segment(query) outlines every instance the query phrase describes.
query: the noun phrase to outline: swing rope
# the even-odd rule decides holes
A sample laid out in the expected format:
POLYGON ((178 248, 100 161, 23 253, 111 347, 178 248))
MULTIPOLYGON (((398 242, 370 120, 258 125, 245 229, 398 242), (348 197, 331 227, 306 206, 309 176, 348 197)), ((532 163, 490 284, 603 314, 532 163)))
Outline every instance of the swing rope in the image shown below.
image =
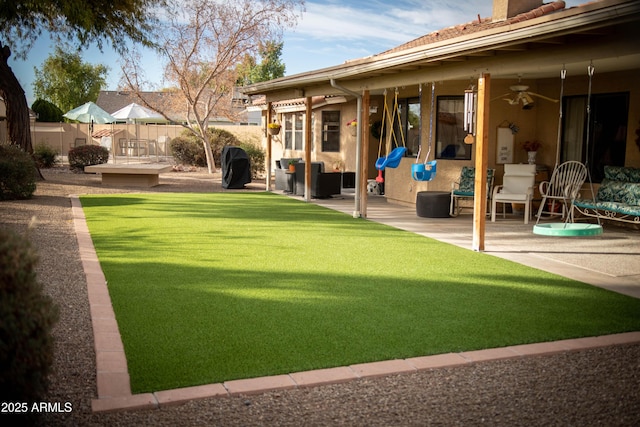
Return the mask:
MULTIPOLYGON (((586 139, 586 143, 585 166, 587 171, 587 175, 589 182, 592 200, 595 200, 595 194, 589 166, 590 141, 591 107, 592 83, 592 79, 595 71, 592 61, 588 67, 588 74, 589 80, 587 102, 587 116, 586 139)), ((597 216, 598 225, 601 225, 600 219, 600 215, 597 216)))
MULTIPOLYGON (((420 160, 420 156, 422 151, 422 144, 420 144, 416 158, 415 163, 416 164, 418 164, 420 160)), ((422 106, 422 83, 420 83, 419 86, 419 105, 422 106)), ((420 114, 419 117, 419 128, 422 132, 422 114, 420 114)), ((430 151, 430 147, 429 146, 429 151, 427 155, 428 158, 428 156, 430 151)))
POLYGON ((397 168, 406 151, 406 147, 403 130, 402 131, 400 112, 398 106, 398 90, 396 87, 393 108, 393 113, 389 112, 387 100, 387 89, 384 93, 384 106, 379 143, 378 156, 375 166, 379 171, 378 177, 376 179, 377 182, 385 182, 382 176, 382 172, 386 167, 393 168, 397 168), (385 126, 389 126, 391 134, 387 140, 386 147, 386 155, 382 156, 382 141, 385 136, 385 126), (394 128, 396 117, 397 115, 402 146, 399 145, 394 128), (391 149, 392 145, 391 137, 395 143, 397 148, 391 149))
MULTIPOLYGON (((399 106, 398 101, 398 96, 399 92, 397 88, 395 90, 394 104, 394 108, 395 114, 391 126, 393 139, 397 148, 399 146, 395 132, 393 132, 395 121, 397 116, 398 127, 400 134, 402 146, 406 147, 404 134, 399 106)), ((387 153, 389 153, 391 146, 391 140, 388 141, 387 153)))
POLYGON ((563 104, 563 100, 564 86, 566 75, 566 70, 563 63, 563 68, 561 71, 561 87, 559 101, 559 121, 557 137, 556 155, 554 169, 558 167, 559 163, 560 153, 562 141, 561 134, 562 134, 563 104))
POLYGON ((382 144, 385 133, 385 126, 387 119, 388 113, 387 94, 387 90, 385 89, 384 91, 383 114, 381 122, 380 133, 379 137, 378 158, 382 158, 382 144))
POLYGON ((431 153, 433 136, 433 122, 435 103, 435 82, 432 82, 431 98, 430 103, 430 119, 429 126, 428 147, 428 151, 426 157, 425 155, 424 164, 426 165, 431 153))
MULTIPOLYGON (((436 176, 437 160, 429 161, 432 148, 433 132, 433 123, 435 103, 435 82, 432 82, 430 109, 429 134, 428 139, 428 151, 422 164, 419 163, 420 154, 422 147, 421 145, 415 163, 412 167, 412 178, 417 181, 430 181, 436 176)), ((420 105, 421 105, 422 93, 422 84, 419 88, 420 105)), ((420 125, 423 123, 420 120, 420 125)))

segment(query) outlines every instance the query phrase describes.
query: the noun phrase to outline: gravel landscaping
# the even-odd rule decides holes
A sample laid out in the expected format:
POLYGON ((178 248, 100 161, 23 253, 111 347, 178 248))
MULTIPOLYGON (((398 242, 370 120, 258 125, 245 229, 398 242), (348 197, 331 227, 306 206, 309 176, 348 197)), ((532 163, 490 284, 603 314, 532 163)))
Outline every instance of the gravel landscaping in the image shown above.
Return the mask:
MULTIPOLYGON (((43 171, 46 181, 39 182, 35 196, 27 201, 0 201, 0 227, 9 228, 28 235, 39 254, 38 277, 60 308, 60 319, 54 330, 56 345, 54 368, 47 402, 72 403, 72 412, 42 415, 39 420, 42 426, 199 426, 204 425, 241 426, 322 426, 345 425, 353 426, 464 425, 625 426, 640 425, 640 344, 616 346, 544 356, 470 364, 462 367, 437 369, 418 373, 354 381, 348 383, 236 397, 211 398, 159 409, 106 413, 91 413, 91 400, 96 398, 96 365, 85 280, 73 227, 69 194, 136 192, 141 190, 105 188, 101 185, 99 176, 72 173, 63 167, 43 171)), ((201 171, 191 172, 174 172, 161 175, 161 185, 143 191, 176 192, 239 191, 222 189, 219 174, 211 176, 201 171)), ((262 191, 265 185, 259 182, 250 185, 248 191, 262 191)))

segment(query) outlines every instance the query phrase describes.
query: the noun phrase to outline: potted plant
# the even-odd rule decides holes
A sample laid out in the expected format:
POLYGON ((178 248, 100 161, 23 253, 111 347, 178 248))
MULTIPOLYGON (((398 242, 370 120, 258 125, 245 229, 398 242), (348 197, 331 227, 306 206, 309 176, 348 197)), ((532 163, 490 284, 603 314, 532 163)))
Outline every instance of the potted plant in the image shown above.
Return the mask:
POLYGON ((352 119, 354 120, 349 121, 346 125, 349 129, 352 136, 356 136, 357 134, 357 119, 352 119))
POLYGON ((278 135, 280 131, 281 127, 281 125, 280 124, 276 122, 272 122, 267 125, 268 133, 271 135, 278 135))
POLYGON ((531 164, 535 164, 536 162, 536 155, 541 146, 540 142, 536 140, 532 140, 534 141, 525 141, 523 144, 523 149, 527 152, 528 158, 528 163, 531 164))
POLYGON ((295 166, 297 162, 298 161, 291 159, 293 160, 289 160, 288 165, 290 173, 291 172, 295 172, 295 166))

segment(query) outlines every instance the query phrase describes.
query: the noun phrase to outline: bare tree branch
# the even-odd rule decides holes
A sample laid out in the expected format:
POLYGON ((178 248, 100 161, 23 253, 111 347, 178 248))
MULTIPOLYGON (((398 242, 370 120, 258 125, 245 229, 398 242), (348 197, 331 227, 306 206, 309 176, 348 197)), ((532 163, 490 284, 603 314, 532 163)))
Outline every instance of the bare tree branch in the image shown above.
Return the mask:
POLYGON ((208 124, 213 117, 225 117, 236 121, 237 112, 232 107, 233 88, 237 80, 236 69, 246 55, 257 53, 262 40, 281 40, 284 28, 295 25, 300 14, 304 9, 304 2, 300 0, 187 0, 180 3, 180 8, 167 14, 167 18, 161 30, 159 43, 165 66, 164 77, 173 89, 170 103, 163 103, 146 98, 143 92, 144 74, 134 57, 122 66, 123 80, 127 89, 133 91, 143 104, 171 120, 171 111, 178 111, 180 106, 184 112, 184 127, 190 130, 203 144, 207 158, 209 173, 215 172, 215 165, 209 139, 208 124))

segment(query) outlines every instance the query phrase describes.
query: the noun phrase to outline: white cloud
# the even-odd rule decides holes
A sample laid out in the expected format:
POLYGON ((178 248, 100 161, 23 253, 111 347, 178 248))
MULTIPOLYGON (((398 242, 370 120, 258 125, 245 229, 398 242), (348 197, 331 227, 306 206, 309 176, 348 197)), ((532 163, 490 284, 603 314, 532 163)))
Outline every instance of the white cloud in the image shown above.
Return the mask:
POLYGON ((480 10, 466 2, 456 6, 441 0, 431 1, 401 0, 390 4, 377 1, 362 2, 356 1, 331 2, 325 3, 307 2, 306 11, 294 31, 295 36, 310 38, 316 41, 332 42, 336 40, 345 40, 349 41, 360 40, 386 44, 390 47, 400 44, 435 30, 476 19, 478 12, 483 16, 490 12, 490 5, 480 10))

